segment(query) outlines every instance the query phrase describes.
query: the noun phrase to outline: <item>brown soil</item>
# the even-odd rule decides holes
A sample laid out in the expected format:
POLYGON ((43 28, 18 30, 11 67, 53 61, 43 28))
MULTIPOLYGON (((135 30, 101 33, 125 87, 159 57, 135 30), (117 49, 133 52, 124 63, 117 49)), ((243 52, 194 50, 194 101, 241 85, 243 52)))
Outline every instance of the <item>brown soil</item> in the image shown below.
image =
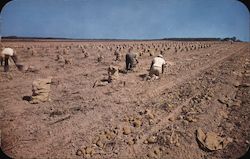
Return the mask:
POLYGON ((250 47, 249 43, 205 42, 138 41, 122 42, 51 42, 4 42, 5 45, 16 49, 23 63, 30 68, 24 73, 17 70, 12 63, 9 73, 5 73, 0 67, 0 120, 2 148, 5 153, 14 158, 163 158, 171 158, 175 159, 186 158, 238 158, 244 154, 249 147, 250 131, 250 106, 250 47), (140 53, 139 62, 135 70, 127 73, 120 71, 119 76, 112 83, 96 84, 108 78, 107 68, 111 65, 118 66, 121 71, 125 66, 124 55, 129 47, 133 47, 135 52, 140 53), (49 96, 50 100, 44 103, 32 104, 25 99, 32 95, 32 82, 37 79, 48 77, 52 75, 51 91, 49 96), (214 132, 222 138, 228 138, 233 139, 223 149, 211 151, 202 148, 197 140, 196 131, 200 128, 205 132, 214 132), (164 58, 171 63, 159 80, 148 81, 143 78, 148 72, 152 58, 158 54, 161 49, 164 53, 164 58), (121 47, 122 61, 115 61, 114 51, 116 47, 121 47), (203 48, 193 47, 199 45, 203 48))

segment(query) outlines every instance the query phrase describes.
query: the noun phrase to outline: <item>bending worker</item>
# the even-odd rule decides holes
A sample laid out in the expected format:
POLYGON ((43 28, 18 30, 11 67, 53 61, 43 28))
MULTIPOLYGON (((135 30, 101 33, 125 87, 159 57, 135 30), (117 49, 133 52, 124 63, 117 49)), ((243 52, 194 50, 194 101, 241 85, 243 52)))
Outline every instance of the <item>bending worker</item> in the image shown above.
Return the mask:
POLYGON ((125 58, 126 62, 126 70, 128 71, 129 70, 133 70, 131 69, 137 65, 135 64, 138 64, 139 63, 137 58, 137 54, 132 52, 132 48, 129 48, 128 53, 126 55, 126 60, 125 58))
POLYGON ((163 58, 162 54, 159 54, 158 56, 154 58, 151 64, 149 75, 151 78, 154 74, 155 75, 159 77, 161 73, 162 75, 164 72, 164 68, 166 63, 164 59, 163 58))
POLYGON ((23 65, 19 64, 18 61, 17 55, 15 51, 11 48, 4 48, 1 50, 0 59, 1 66, 3 66, 3 61, 4 63, 4 70, 5 72, 9 71, 9 59, 11 56, 11 58, 15 64, 19 71, 22 71, 23 67, 23 65))

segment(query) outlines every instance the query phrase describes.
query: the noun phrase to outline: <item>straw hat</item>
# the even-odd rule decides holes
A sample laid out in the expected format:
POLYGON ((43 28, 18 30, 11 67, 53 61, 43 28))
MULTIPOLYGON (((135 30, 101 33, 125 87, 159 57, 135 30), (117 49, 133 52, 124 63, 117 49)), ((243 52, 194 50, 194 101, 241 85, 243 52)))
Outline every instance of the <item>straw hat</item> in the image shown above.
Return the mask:
POLYGON ((156 57, 160 57, 162 58, 164 57, 160 54, 156 57))

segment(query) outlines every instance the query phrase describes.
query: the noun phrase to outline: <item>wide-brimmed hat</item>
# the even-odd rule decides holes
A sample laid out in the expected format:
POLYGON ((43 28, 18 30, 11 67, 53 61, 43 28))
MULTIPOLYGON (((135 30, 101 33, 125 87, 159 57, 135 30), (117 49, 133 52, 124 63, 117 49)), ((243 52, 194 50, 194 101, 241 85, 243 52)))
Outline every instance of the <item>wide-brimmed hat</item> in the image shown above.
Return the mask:
POLYGON ((163 58, 163 55, 160 54, 156 57, 160 57, 163 58))

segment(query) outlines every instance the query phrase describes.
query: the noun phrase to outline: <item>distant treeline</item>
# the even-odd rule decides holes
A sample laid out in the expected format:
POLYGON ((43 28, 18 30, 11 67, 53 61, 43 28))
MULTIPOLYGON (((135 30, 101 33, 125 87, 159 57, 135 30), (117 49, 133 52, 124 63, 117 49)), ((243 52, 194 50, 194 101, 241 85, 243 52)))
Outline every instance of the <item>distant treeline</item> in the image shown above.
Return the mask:
POLYGON ((164 38, 163 40, 179 41, 230 41, 239 42, 241 41, 235 38, 237 37, 233 37, 231 38, 227 37, 225 38, 164 38))
POLYGON ((2 37, 2 40, 5 41, 43 41, 47 40, 56 41, 160 41, 164 40, 175 41, 230 41, 239 42, 241 41, 235 38, 237 37, 228 38, 230 37, 222 38, 172 38, 154 39, 79 39, 65 38, 61 38, 43 37, 25 37, 9 36, 5 36, 7 37, 2 37))
POLYGON ((223 41, 228 41, 241 42, 240 40, 235 37, 230 38, 228 37, 220 40, 223 41))

